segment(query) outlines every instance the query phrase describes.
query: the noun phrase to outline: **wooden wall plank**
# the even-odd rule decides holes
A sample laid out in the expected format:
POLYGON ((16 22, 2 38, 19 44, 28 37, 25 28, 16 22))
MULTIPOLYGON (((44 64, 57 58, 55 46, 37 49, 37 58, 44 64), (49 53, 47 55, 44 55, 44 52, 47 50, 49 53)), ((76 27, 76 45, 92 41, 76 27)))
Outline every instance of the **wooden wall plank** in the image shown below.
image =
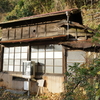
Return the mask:
POLYGON ((46 35, 47 36, 49 36, 60 35, 64 34, 64 28, 61 28, 57 27, 57 23, 52 23, 54 24, 46 24, 47 29, 45 30, 47 30, 46 35))
POLYGON ((2 29, 2 40, 8 40, 8 29, 2 29))
POLYGON ((16 32, 15 39, 21 39, 22 33, 22 28, 20 27, 21 28, 16 28, 16 32))
POLYGON ((30 26, 30 38, 36 37, 37 35, 37 26, 30 26))
POLYGON ((47 32, 46 36, 53 36, 58 35, 58 34, 57 30, 56 32, 47 32))
POLYGON ((9 29, 9 40, 15 39, 15 29, 13 28, 14 29, 9 29))
POLYGON ((29 27, 23 27, 22 38, 24 39, 25 38, 29 38, 29 27))
POLYGON ((45 25, 38 25, 38 32, 40 33, 41 32, 45 32, 45 25))
POLYGON ((38 33, 38 37, 45 37, 46 32, 40 32, 42 33, 38 33))
POLYGON ((43 25, 38 25, 38 37, 45 37, 46 33, 46 29, 45 24, 43 25))
POLYGON ((63 27, 58 29, 58 33, 59 35, 64 34, 64 28, 63 27))
POLYGON ((47 30, 47 32, 57 31, 58 30, 57 23, 52 23, 50 24, 46 24, 47 30))

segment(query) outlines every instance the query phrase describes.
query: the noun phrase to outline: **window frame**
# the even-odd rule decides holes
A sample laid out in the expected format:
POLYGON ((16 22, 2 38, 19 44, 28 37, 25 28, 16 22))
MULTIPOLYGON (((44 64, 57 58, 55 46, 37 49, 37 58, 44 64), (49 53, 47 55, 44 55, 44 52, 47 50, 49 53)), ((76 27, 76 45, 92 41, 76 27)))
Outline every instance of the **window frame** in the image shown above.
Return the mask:
MULTIPOLYGON (((45 45, 38 45, 38 48, 34 51, 35 53, 37 49, 37 52, 39 52, 39 46, 44 46, 45 47, 44 50, 44 55, 45 53, 44 58, 40 58, 40 60, 45 59, 44 60, 44 64, 45 62, 44 68, 44 72, 43 73, 39 72, 41 73, 36 72, 36 74, 48 74, 53 75, 51 74, 59 75, 64 74, 64 72, 63 68, 64 70, 63 65, 63 46, 62 45, 58 45, 61 46, 62 50, 60 51, 62 54, 62 58, 58 58, 56 59, 60 59, 62 60, 61 69, 62 70, 61 73, 54 73, 54 67, 60 67, 58 66, 54 66, 54 59, 55 59, 57 58, 54 58, 54 54, 55 50, 53 48, 52 52, 53 50, 53 73, 46 73, 46 66, 47 68, 46 63, 46 58, 47 60, 46 55, 46 46, 51 45, 52 46, 57 45, 59 44, 49 44, 45 45)), ((36 47, 36 45, 28 44, 30 45, 23 45, 11 46, 7 46, 8 48, 13 47, 14 47, 14 56, 15 54, 15 47, 21 47, 19 48, 26 46, 27 48, 27 59, 25 60, 32 60, 31 55, 32 57, 32 52, 31 47, 33 47, 31 46, 36 47)), ((7 70, 7 72, 17 72, 15 73, 19 72, 17 73, 22 73, 21 68, 21 62, 22 58, 20 57, 19 61, 20 59, 20 71, 13 71, 15 70, 11 71, 7 70)), ((4 65, 3 67, 3 65, 4 59, 2 62, 2 72, 3 70, 4 65)), ((38 63, 39 59, 37 59, 35 58, 35 61, 36 59, 38 63)), ((3 48, 3 53, 4 51, 4 50, 6 46, 4 47, 3 48)), ((52 58, 48 58, 49 61, 49 59, 52 60, 52 58)), ((13 69, 15 69, 15 66, 13 66, 13 69)), ((38 56, 40 55, 38 54, 37 54, 38 56)), ((49 49, 48 52, 50 51, 49 49)), ((22 53, 21 50, 20 52, 22 53)), ((15 60, 15 58, 13 59, 15 60)), ((15 61, 13 62, 15 63, 15 61)), ((59 53, 59 50, 58 51, 59 53)), ((41 50, 41 52, 42 52, 42 51, 41 50)), ((4 56, 4 53, 3 54, 4 56)), ((20 53, 20 55, 21 55, 21 54, 20 53)), ((18 60, 18 59, 17 58, 17 60, 18 60)), ((4 72, 5 72, 5 71, 4 70, 4 72)))
MULTIPOLYGON (((23 60, 21 57, 22 53, 23 53, 22 50, 23 47, 26 47, 27 51, 25 52, 27 56, 27 58, 25 60, 28 60, 28 48, 30 46, 26 45, 20 45, 22 46, 7 46, 3 47, 3 55, 2 59, 3 57, 2 62, 2 71, 5 72, 11 72, 22 73, 22 64, 21 63, 23 60), (4 70, 4 62, 6 59, 4 59, 5 52, 4 52, 7 47, 9 49, 8 56, 7 60, 8 58, 8 63, 7 70, 4 70), (13 70, 9 70, 9 66, 11 66, 9 63, 10 60, 14 61, 13 62, 13 70), (15 59, 16 61, 19 60, 20 64, 19 65, 15 64, 15 59), (17 47, 21 48, 20 49, 20 51, 18 52, 15 51, 17 47), (20 53, 19 54, 20 57, 15 58, 16 53, 20 53), (14 48, 14 51, 12 52, 10 52, 10 48, 14 47, 12 48, 14 48), (8 57, 11 55, 12 54, 15 56, 13 58, 8 57), (15 70, 15 66, 18 67, 20 68, 17 70, 15 70)), ((7 53, 6 52, 6 54, 7 54, 7 53)))
MULTIPOLYGON (((62 45, 58 45, 62 47, 59 47, 62 49, 60 50, 54 50, 54 49, 53 47, 52 52, 51 51, 46 49, 47 46, 48 48, 48 45, 54 46, 59 44, 49 44, 47 45, 43 45, 42 46, 46 46, 43 48, 45 49, 44 52, 45 57, 44 60, 45 60, 44 63, 44 72, 40 72, 40 74, 43 74, 43 73, 46 74, 63 74, 63 51, 62 53, 63 49, 62 45), (62 66, 54 65, 54 60, 58 60, 56 59, 61 59, 62 64, 60 65, 62 66), (60 58, 54 58, 54 53, 57 53, 55 52, 60 52, 62 57, 60 58), (52 69, 54 70, 50 73, 46 72, 46 68, 49 67, 54 68, 52 69), (48 60, 53 60, 52 64, 53 62, 53 66, 51 65, 47 65, 46 62, 48 60), (55 68, 58 68, 56 67, 61 68, 62 71, 58 73, 57 72, 55 73, 55 68), (45 54, 49 52, 52 53, 53 53, 51 57, 51 58, 46 57, 47 54, 45 54), (53 56, 53 57, 52 58, 52 56, 53 56), (52 66, 53 67, 51 67, 51 66, 52 66)), ((41 59, 40 57, 39 59, 39 46, 41 46, 41 45, 39 45, 36 47, 35 45, 31 45, 31 49, 32 49, 32 46, 34 48, 35 46, 38 50, 37 49, 37 54, 38 58, 37 56, 37 61, 38 63, 40 58, 41 59)), ((31 50, 31 51, 31 57, 33 52, 33 55, 36 51, 31 50)), ((34 61, 34 58, 30 57, 32 58, 30 59, 34 61)), ((37 67, 36 65, 37 69, 38 71, 38 65, 37 67)), ((39 74, 39 72, 37 72, 39 71, 35 72, 39 74)), ((36 60, 36 59, 35 58, 35 60, 36 60)))

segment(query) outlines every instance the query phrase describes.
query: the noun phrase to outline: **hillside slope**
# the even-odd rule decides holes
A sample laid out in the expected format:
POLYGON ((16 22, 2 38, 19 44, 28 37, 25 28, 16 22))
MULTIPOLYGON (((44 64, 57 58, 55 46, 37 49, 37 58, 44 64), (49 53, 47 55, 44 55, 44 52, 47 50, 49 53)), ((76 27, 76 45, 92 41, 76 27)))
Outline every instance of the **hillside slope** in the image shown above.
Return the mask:
POLYGON ((82 10, 83 24, 87 26, 95 29, 96 28, 97 28, 100 23, 100 1, 98 0, 79 0, 81 1, 77 0, 49 0, 51 1, 45 0, 0 0, 0 22, 6 21, 8 20, 19 19, 19 18, 33 15, 45 13, 53 12, 61 10, 63 10, 71 8, 80 8, 82 10))

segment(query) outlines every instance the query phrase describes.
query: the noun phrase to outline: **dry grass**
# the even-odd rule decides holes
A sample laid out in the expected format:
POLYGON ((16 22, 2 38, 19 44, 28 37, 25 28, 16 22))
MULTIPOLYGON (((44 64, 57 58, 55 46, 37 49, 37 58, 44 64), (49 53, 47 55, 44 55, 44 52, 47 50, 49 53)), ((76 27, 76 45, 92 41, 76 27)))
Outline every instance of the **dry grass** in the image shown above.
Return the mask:
POLYGON ((54 94, 50 92, 45 94, 43 94, 37 97, 34 96, 36 95, 30 94, 29 98, 27 95, 28 94, 23 94, 25 95, 11 93, 6 91, 5 93, 6 88, 5 90, 5 88, 1 88, 0 91, 0 100, 62 100, 61 94, 57 93, 54 93, 54 94))
POLYGON ((83 20, 83 24, 93 29, 96 29, 100 23, 100 8, 98 9, 82 9, 82 14, 83 20), (99 12, 99 16, 98 14, 99 12), (97 17, 97 15, 98 15, 98 16, 97 17))

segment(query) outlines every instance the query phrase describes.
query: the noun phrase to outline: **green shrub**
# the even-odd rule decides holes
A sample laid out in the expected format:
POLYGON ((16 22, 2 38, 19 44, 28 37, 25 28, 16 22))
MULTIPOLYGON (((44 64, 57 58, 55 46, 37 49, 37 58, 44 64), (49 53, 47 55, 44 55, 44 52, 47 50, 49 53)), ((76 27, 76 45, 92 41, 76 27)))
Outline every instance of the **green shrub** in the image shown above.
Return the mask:
POLYGON ((100 96, 100 59, 96 58, 92 60, 94 61, 89 64, 85 63, 81 65, 78 63, 74 63, 74 65, 73 66, 69 66, 69 70, 65 73, 67 78, 67 81, 65 81, 65 86, 66 90, 64 94, 64 100, 98 100, 98 99, 100 96))

